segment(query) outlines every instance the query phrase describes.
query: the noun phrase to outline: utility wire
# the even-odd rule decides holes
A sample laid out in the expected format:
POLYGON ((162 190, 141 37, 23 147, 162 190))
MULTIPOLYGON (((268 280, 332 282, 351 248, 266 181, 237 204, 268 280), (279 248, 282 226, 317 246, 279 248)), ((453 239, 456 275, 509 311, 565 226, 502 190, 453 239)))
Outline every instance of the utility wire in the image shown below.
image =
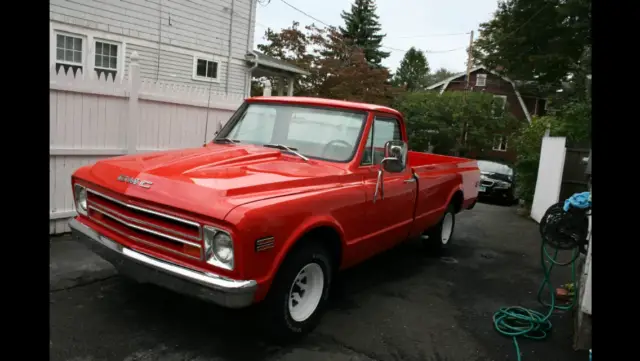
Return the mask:
MULTIPOLYGON (((330 28, 337 28, 313 16, 293 5, 289 3, 285 0, 279 0, 283 3, 291 8, 312 19, 313 20, 318 22, 330 28)), ((439 51, 426 50, 425 53, 443 53, 455 51, 467 48, 465 47, 460 47, 458 48, 439 51)), ((391 47, 380 45, 380 48, 382 48, 394 51, 406 52, 408 50, 391 47)))

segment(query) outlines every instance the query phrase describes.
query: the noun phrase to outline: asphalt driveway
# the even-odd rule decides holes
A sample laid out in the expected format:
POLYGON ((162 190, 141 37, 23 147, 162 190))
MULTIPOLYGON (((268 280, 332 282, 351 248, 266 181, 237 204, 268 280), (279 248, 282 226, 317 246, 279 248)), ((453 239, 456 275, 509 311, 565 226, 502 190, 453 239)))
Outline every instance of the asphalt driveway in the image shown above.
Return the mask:
MULTIPOLYGON (((420 360, 439 361, 516 360, 511 340, 496 333, 492 325, 491 315, 502 306, 519 305, 536 308, 535 294, 541 277, 539 262, 539 236, 536 224, 516 215, 514 208, 479 204, 471 211, 465 212, 457 219, 455 245, 446 259, 435 258, 425 253, 418 243, 407 243, 342 274, 333 291, 330 308, 318 329, 301 343, 282 348, 262 342, 254 328, 252 312, 226 310, 155 287, 138 285, 118 276, 50 293, 51 360, 181 361, 230 360, 342 361, 353 360, 420 360)), ((546 341, 519 341, 524 361, 587 360, 586 353, 572 351, 572 323, 570 314, 558 313, 551 318, 555 329, 546 341)), ((558 282, 568 282, 565 274, 559 274, 558 282)))

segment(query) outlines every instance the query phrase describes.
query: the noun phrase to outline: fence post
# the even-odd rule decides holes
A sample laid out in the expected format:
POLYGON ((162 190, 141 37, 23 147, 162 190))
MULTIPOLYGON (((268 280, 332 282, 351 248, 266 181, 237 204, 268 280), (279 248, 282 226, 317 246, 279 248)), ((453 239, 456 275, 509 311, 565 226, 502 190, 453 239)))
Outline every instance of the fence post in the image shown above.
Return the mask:
POLYGON ((141 83, 140 75, 139 55, 135 50, 131 55, 129 72, 128 76, 129 96, 129 111, 127 133, 127 154, 134 154, 137 149, 139 119, 138 96, 141 83))

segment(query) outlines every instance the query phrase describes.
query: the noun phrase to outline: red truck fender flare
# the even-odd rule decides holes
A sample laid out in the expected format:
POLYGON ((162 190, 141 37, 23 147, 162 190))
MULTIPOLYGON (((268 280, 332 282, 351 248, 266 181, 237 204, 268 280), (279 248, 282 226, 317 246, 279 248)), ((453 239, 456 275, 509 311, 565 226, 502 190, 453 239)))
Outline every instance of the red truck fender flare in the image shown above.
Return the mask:
POLYGON ((274 260, 270 275, 274 276, 287 255, 293 246, 306 234, 314 229, 321 227, 330 227, 338 234, 341 246, 344 249, 345 244, 344 231, 343 227, 334 219, 332 217, 324 215, 317 215, 309 218, 299 225, 290 235, 286 240, 274 260))
POLYGON ((458 191, 461 192, 463 198, 462 199, 462 203, 464 203, 464 192, 462 183, 461 183, 451 191, 448 197, 448 201, 445 207, 449 205, 453 200, 453 198, 458 191))

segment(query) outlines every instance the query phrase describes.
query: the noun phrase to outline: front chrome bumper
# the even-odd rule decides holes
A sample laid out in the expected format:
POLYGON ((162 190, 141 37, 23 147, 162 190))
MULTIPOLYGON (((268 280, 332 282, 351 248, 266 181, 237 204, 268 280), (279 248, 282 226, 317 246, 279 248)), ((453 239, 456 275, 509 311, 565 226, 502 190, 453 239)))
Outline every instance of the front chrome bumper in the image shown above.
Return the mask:
POLYGON ((228 308, 242 308, 252 304, 257 285, 256 280, 234 280, 211 273, 207 273, 187 268, 155 258, 128 248, 111 240, 73 218, 68 223, 75 237, 90 248, 94 252, 112 264, 120 273, 143 283, 152 283, 179 293, 200 298, 228 308))

